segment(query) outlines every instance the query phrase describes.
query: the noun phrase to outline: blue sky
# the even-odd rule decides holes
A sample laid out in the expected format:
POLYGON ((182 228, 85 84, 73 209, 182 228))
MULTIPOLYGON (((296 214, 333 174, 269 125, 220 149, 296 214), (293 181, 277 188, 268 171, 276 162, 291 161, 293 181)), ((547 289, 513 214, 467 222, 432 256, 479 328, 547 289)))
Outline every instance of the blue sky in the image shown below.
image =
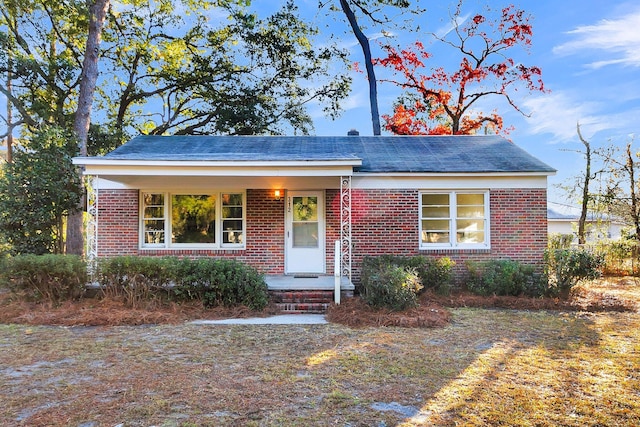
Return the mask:
MULTIPOLYGON (((583 149, 576 134, 576 122, 580 122, 583 136, 595 146, 611 143, 624 146, 634 133, 640 132, 640 3, 636 1, 570 0, 533 0, 513 3, 533 15, 533 43, 527 55, 519 56, 523 64, 541 66, 545 85, 550 92, 518 95, 518 105, 532 116, 527 118, 495 101, 488 102, 482 109, 489 112, 495 108, 503 115, 506 125, 516 126, 508 137, 514 142, 558 170, 557 175, 550 178, 549 200, 566 202, 566 195, 553 186, 567 182, 582 171, 584 164, 583 156, 571 151, 583 149)), ((371 131, 367 84, 364 75, 355 73, 353 92, 345 104, 346 110, 338 120, 330 121, 318 116, 315 121, 317 135, 342 135, 352 128, 357 128, 361 135, 370 135, 371 131)), ((427 10, 426 15, 415 21, 423 30, 437 32, 447 24, 448 10, 454 4, 434 0, 421 3, 427 10)), ((390 84, 379 84, 380 112, 389 112, 398 92, 390 84)), ((428 50, 432 50, 437 65, 455 65, 459 60, 435 45, 427 45, 427 38, 422 38, 428 50)), ((362 54, 352 35, 344 34, 341 41, 352 50, 354 61, 362 61, 362 54)), ((467 0, 463 9, 463 15, 481 12, 484 2, 467 0)), ((398 35, 391 41, 401 45, 415 41, 419 33, 398 35)), ((316 0, 308 0, 309 13, 315 13, 317 6, 316 0)), ((510 4, 491 0, 490 5, 497 8, 510 4)), ((372 39, 377 37, 376 29, 367 33, 372 39)))

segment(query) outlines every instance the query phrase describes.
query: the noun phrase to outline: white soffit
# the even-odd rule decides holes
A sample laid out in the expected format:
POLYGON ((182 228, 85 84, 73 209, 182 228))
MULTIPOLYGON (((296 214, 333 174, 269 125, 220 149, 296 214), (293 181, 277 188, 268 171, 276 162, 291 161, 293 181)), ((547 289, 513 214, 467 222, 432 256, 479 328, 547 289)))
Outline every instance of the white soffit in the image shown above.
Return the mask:
POLYGON ((112 160, 97 158, 74 158, 74 164, 85 166, 84 174, 111 177, 115 180, 119 176, 244 176, 349 176, 353 174, 353 167, 361 165, 361 160, 282 161, 253 161, 249 162, 229 161, 146 161, 112 160))

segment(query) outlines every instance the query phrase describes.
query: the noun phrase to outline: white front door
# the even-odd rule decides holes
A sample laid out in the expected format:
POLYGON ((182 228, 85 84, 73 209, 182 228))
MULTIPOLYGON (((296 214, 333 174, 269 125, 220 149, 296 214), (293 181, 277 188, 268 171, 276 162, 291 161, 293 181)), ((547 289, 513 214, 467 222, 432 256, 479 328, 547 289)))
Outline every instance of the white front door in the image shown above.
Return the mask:
POLYGON ((325 235, 324 191, 290 191, 287 195, 286 218, 286 240, 285 269, 287 274, 304 273, 325 273, 325 235))

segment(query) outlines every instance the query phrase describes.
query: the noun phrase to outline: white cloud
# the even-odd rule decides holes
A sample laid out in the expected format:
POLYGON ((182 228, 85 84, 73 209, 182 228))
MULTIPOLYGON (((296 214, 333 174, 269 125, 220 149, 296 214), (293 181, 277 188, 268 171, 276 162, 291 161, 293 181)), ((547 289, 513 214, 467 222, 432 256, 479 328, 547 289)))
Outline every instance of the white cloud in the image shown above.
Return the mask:
POLYGON ((573 36, 573 40, 554 47, 553 52, 559 55, 570 55, 583 54, 590 50, 597 51, 599 56, 604 55, 604 57, 586 64, 587 67, 595 69, 617 64, 636 67, 640 67, 640 30, 640 9, 630 12, 619 18, 602 20, 593 25, 580 26, 567 33, 573 36))
POLYGON ((531 116, 525 119, 530 134, 552 134, 552 143, 565 143, 577 140, 576 124, 580 122, 581 132, 585 138, 590 139, 595 137, 602 140, 626 138, 631 132, 637 132, 637 119, 640 115, 640 107, 635 107, 629 109, 612 111, 608 102, 604 100, 597 102, 580 101, 579 96, 567 91, 558 91, 534 97, 523 102, 523 108, 531 112, 531 116))
POLYGON ((553 135, 555 142, 566 142, 576 138, 576 124, 580 122, 582 134, 586 137, 591 136, 597 132, 615 127, 615 123, 611 123, 611 117, 598 114, 599 104, 594 102, 582 102, 567 92, 558 91, 552 93, 529 98, 523 102, 524 109, 531 112, 531 116, 526 120, 532 133, 537 134, 549 133, 553 135))

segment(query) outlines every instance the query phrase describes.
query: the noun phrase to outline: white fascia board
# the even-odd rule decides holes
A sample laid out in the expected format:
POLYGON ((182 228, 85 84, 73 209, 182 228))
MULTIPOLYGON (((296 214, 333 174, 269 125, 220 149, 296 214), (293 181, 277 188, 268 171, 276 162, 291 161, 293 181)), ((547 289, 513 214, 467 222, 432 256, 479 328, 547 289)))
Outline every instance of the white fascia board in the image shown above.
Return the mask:
POLYGON ((355 173, 352 178, 352 189, 359 189, 445 189, 449 190, 458 188, 471 189, 512 188, 547 188, 547 173, 483 173, 427 174, 390 174, 386 175, 376 174, 365 174, 355 173))
POLYGON ((150 176, 154 175, 167 176, 351 176, 353 172, 353 167, 361 165, 361 160, 357 159, 343 160, 303 161, 183 161, 147 161, 115 160, 84 158, 74 158, 74 164, 85 166, 84 175, 114 176, 150 176))

